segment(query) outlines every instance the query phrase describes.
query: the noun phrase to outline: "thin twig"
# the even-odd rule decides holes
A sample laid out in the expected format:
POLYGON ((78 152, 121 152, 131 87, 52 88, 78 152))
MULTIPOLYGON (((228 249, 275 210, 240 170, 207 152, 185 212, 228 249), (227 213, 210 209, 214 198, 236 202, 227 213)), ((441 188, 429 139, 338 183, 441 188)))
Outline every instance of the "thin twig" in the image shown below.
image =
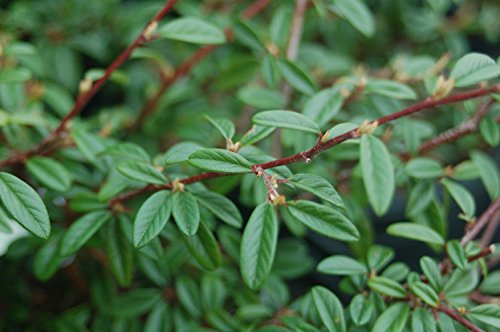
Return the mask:
POLYGON ((461 315, 459 312, 454 309, 453 309, 441 304, 437 309, 441 311, 471 331, 476 332, 482 332, 483 330, 481 329, 461 315))
POLYGON ((166 4, 160 10, 146 25, 140 34, 113 62, 106 70, 103 76, 92 84, 89 89, 81 89, 73 107, 61 120, 59 124, 52 133, 49 134, 44 140, 31 150, 15 153, 6 159, 0 162, 0 168, 24 162, 31 156, 39 154, 65 134, 72 120, 76 117, 111 76, 113 72, 121 66, 128 58, 134 49, 141 45, 149 40, 151 32, 155 27, 158 21, 162 19, 173 7, 177 0, 168 0, 166 4))
POLYGON ((497 229, 500 222, 500 213, 498 210, 493 216, 491 220, 485 230, 481 239, 480 243, 481 247, 485 247, 489 245, 494 237, 495 234, 497 229))
MULTIPOLYGON (((427 100, 420 102, 400 111, 387 116, 382 117, 377 120, 373 121, 379 124, 384 124, 395 120, 439 105, 450 104, 487 95, 493 93, 500 92, 500 84, 489 88, 473 90, 449 96, 441 99, 433 100, 427 100)), ((294 163, 309 162, 315 157, 324 151, 329 149, 347 140, 360 137, 357 128, 324 142, 320 139, 311 149, 301 152, 291 156, 260 164, 256 164, 251 167, 254 173, 260 166, 263 170, 294 163)), ((159 186, 149 185, 143 188, 130 191, 114 198, 110 203, 112 207, 138 195, 152 191, 163 190, 172 188, 172 182, 159 186)), ((206 172, 201 174, 185 178, 180 180, 181 183, 188 184, 221 176, 234 175, 227 173, 206 172)))
POLYGON ((462 238, 460 243, 463 246, 472 240, 476 238, 479 233, 490 221, 496 212, 500 210, 500 198, 497 198, 479 218, 473 225, 466 233, 462 238))

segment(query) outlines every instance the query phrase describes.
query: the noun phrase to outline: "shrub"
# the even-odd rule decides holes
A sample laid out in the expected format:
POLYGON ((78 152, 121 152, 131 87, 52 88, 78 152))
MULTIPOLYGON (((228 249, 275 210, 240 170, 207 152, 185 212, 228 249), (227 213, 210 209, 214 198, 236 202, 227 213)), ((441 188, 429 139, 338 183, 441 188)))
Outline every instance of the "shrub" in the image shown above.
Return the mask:
POLYGON ((1 260, 0 328, 4 330, 97 331, 426 331, 495 330, 500 324, 498 257, 493 254, 500 207, 500 177, 494 152, 499 142, 500 63, 484 53, 498 53, 500 5, 492 2, 449 0, 412 2, 355 0, 237 1, 32 1, 9 1, 0 14, 0 124, 2 129, 0 155, 0 228, 3 244, 9 246, 1 260))

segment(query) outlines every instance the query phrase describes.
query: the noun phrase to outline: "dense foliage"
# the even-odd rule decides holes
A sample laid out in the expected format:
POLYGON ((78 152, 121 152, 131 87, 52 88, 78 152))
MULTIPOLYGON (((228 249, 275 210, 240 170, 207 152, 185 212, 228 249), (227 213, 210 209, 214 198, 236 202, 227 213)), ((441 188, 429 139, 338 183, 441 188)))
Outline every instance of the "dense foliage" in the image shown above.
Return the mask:
POLYGON ((421 1, 373 0, 220 1, 19 0, 2 2, 0 17, 0 246, 5 248, 0 257, 0 330, 11 331, 385 331, 493 331, 500 326, 500 274, 493 244, 500 217, 500 176, 498 165, 500 98, 500 58, 495 59, 500 39, 500 4, 494 1, 462 0, 421 1), (328 246, 331 255, 324 257, 310 254, 318 246, 328 246))

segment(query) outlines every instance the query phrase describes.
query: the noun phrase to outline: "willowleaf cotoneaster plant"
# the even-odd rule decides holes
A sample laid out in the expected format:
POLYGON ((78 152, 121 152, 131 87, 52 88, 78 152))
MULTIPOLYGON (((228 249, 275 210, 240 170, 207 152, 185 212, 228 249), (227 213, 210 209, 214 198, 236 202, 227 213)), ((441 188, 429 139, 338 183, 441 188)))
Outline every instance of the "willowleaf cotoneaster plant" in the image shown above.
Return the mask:
POLYGON ((272 332, 299 331, 496 331, 500 326, 500 274, 495 246, 500 215, 499 128, 500 116, 499 3, 483 0, 397 1, 352 0, 138 1, 20 0, 3 2, 0 15, 0 331, 249 331, 272 332))

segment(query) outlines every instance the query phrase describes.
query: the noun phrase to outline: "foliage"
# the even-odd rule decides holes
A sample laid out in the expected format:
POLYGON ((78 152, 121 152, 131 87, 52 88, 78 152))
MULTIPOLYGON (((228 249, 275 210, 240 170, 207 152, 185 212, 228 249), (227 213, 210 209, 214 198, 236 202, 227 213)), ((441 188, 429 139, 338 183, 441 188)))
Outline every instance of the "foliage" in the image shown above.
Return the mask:
POLYGON ((21 0, 7 2, 0 12, 0 242, 10 246, 0 259, 0 330, 101 331, 431 331, 494 330, 500 323, 498 258, 492 247, 500 208, 500 174, 498 168, 500 97, 500 60, 490 56, 499 49, 479 50, 474 38, 480 37, 483 46, 498 44, 500 5, 490 1, 446 0, 435 1, 307 0, 285 1, 135 1, 21 0), (331 255, 313 255, 311 251, 325 243, 331 255), (404 260, 407 252, 413 251, 419 261, 404 260), (378 225, 390 221, 381 234, 378 225))

